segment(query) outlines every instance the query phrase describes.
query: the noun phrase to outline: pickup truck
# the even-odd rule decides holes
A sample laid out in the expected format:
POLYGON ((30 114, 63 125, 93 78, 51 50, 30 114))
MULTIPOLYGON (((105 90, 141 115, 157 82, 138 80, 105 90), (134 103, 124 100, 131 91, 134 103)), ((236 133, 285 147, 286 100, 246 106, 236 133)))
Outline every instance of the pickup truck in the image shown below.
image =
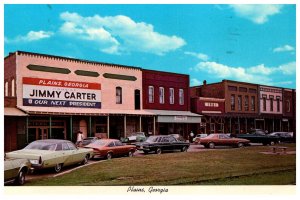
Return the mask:
POLYGON ((273 145, 280 142, 280 137, 272 135, 269 135, 265 133, 266 132, 260 129, 253 129, 255 130, 251 130, 250 133, 242 134, 238 134, 234 135, 238 138, 241 138, 250 140, 251 143, 262 143, 264 145, 268 145, 266 144, 273 145))

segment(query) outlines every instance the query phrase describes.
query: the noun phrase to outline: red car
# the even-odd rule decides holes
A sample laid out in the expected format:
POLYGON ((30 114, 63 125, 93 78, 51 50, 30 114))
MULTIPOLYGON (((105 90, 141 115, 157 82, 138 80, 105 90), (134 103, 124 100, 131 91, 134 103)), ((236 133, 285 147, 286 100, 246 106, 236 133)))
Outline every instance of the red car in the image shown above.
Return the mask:
POLYGON ((136 146, 132 145, 128 145, 124 144, 119 140, 115 139, 98 139, 100 140, 95 140, 95 141, 83 147, 93 149, 94 156, 92 157, 97 157, 111 159, 112 157, 127 156, 132 157, 134 153, 136 150, 136 146))
POLYGON ((229 136, 226 134, 211 134, 206 137, 197 139, 197 143, 198 143, 205 146, 205 148, 215 148, 215 146, 227 146, 242 147, 246 145, 249 145, 250 141, 246 139, 237 138, 233 138, 229 136))

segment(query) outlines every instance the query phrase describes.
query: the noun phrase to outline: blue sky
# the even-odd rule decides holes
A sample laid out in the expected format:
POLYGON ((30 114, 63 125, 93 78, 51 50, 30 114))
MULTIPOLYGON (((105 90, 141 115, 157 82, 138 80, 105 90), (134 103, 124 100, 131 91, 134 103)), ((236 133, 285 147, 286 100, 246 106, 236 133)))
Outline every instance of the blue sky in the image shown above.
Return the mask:
POLYGON ((191 86, 202 84, 203 79, 209 83, 216 82, 226 79, 291 88, 296 88, 296 5, 229 5, 223 4, 203 5, 198 5, 4 5, 4 57, 10 52, 20 50, 90 60, 134 66, 150 69, 189 74, 191 86))

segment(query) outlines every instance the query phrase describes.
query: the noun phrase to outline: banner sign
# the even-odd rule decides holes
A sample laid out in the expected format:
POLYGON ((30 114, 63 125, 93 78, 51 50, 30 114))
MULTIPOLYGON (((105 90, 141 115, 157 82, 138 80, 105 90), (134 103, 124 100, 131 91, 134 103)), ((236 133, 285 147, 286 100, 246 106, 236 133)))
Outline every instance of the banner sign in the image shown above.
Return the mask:
POLYGON ((58 80, 49 79, 35 78, 23 77, 23 105, 26 106, 54 107, 70 107, 93 108, 101 108, 101 84, 97 83, 92 83, 72 81, 58 80))

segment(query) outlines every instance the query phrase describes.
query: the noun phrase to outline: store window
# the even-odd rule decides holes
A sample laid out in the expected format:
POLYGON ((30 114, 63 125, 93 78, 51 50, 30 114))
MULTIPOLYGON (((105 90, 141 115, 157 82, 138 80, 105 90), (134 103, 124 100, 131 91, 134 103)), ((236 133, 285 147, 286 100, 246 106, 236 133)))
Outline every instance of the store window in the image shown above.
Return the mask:
POLYGON ((179 103, 180 105, 184 105, 184 90, 183 89, 179 89, 179 103))
POLYGON ((159 87, 159 102, 160 104, 164 104, 164 88, 163 87, 159 87))
POLYGON ((233 93, 231 96, 231 110, 234 111, 235 109, 235 96, 233 93))
POLYGON ((122 104, 122 88, 120 87, 116 87, 116 104, 122 104))
POLYGON ((169 88, 169 93, 170 97, 169 95, 169 100, 170 104, 174 104, 174 88, 169 88))
POLYGON ((153 86, 149 86, 148 89, 148 99, 149 103, 154 103, 154 87, 153 86))

